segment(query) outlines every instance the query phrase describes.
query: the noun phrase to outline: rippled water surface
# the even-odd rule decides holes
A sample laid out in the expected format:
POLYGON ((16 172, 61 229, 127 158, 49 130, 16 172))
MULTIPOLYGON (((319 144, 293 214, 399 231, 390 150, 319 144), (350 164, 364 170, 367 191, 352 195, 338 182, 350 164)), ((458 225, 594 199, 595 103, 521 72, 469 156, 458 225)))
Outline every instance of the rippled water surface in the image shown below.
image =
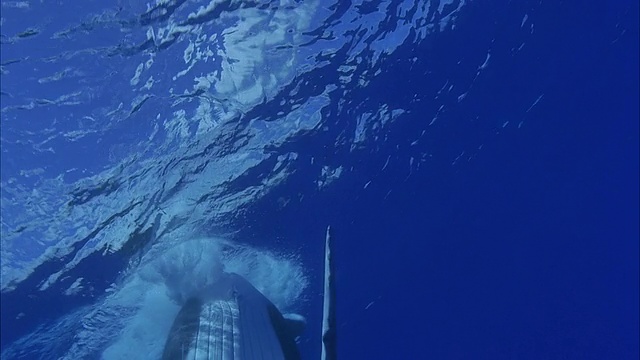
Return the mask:
MULTIPOLYGON (((158 358, 179 303, 189 292, 214 280, 223 269, 244 275, 282 310, 306 314, 310 328, 298 343, 307 357, 317 357, 322 231, 329 223, 336 225, 342 256, 342 353, 353 355, 366 346, 374 354, 378 346, 403 358, 453 358, 504 358, 504 354, 558 355, 589 348, 587 339, 602 338, 596 330, 567 335, 570 329, 602 326, 617 329, 593 354, 618 340, 612 355, 637 355, 637 308, 633 324, 611 313, 607 325, 588 317, 567 318, 561 327, 557 348, 526 332, 518 344, 493 332, 492 320, 474 318, 484 313, 521 319, 508 324, 547 333, 547 327, 483 305, 483 297, 448 321, 418 309, 453 303, 474 294, 516 293, 514 315, 540 308, 538 299, 520 292, 522 282, 536 283, 541 270, 514 275, 514 267, 534 268, 526 253, 544 260, 551 251, 568 258, 577 252, 524 240, 525 246, 476 248, 478 242, 455 241, 474 232, 468 226, 520 229, 513 236, 536 233, 532 214, 552 214, 536 223, 551 234, 555 220, 573 228, 588 228, 588 217, 548 209, 581 208, 582 195, 595 193, 575 179, 606 188, 630 189, 637 176, 637 155, 629 155, 637 141, 637 118, 632 106, 638 83, 620 75, 637 62, 637 4, 612 9, 528 2, 445 0, 425 1, 321 1, 159 0, 152 2, 116 1, 2 1, 2 99, 1 225, 2 359, 158 358), (443 261, 452 251, 462 257, 483 258, 483 251, 514 261, 494 270, 494 260, 476 266, 490 270, 486 278, 506 280, 490 286, 469 276, 462 263, 474 264, 474 260, 443 261), (488 350, 472 342, 458 348, 451 335, 474 324, 497 342, 488 350), (520 204, 538 203, 514 189, 535 195, 535 183, 543 188, 536 197, 576 190, 576 196, 517 212, 520 204), (523 216, 509 220, 486 204, 500 203, 523 216), (600 100, 611 118, 603 131, 595 106, 600 100), (419 338, 438 339, 431 351, 420 351, 419 338), (481 177, 486 173, 501 179, 522 175, 510 183, 481 177), (619 97, 596 94, 622 88, 619 97), (606 159, 626 157, 631 163, 620 164, 606 159), (600 180, 583 174, 611 174, 600 180), (435 229, 459 229, 455 236, 435 229), (551 181, 558 173, 570 180, 551 181), (505 353, 493 349, 507 342, 505 353), (473 198, 479 188, 486 198, 473 198), (619 148, 594 148, 612 143, 619 148), (376 332, 381 339, 367 343, 376 332), (584 127, 573 126, 581 117, 584 127)), ((637 248, 637 229, 620 233, 602 262, 624 264, 607 276, 637 280, 637 258, 617 258, 637 248)), ((628 230, 638 204, 599 203, 593 195, 595 209, 625 208, 622 215, 601 225, 628 230)), ((628 309, 637 297, 621 282, 618 309, 628 309)), ((572 258, 586 259, 606 246, 599 240, 572 258)), ((584 240, 580 231, 564 234, 570 244, 584 240)), ((511 235, 488 233, 479 242, 511 235)), ((580 262, 570 269, 598 267, 580 262)), ((593 313, 590 303, 579 310, 593 313)), ((580 277, 566 282, 580 285, 580 277)))

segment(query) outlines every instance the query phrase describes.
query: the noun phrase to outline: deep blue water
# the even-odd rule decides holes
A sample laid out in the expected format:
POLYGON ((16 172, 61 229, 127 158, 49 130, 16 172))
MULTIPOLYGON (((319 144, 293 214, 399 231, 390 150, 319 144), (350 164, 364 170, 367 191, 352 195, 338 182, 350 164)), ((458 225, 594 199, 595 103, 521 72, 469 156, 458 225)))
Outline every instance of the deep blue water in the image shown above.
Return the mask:
MULTIPOLYGON (((296 308, 307 317, 309 326, 299 345, 305 359, 319 358, 323 231, 329 223, 335 231, 338 280, 339 354, 342 359, 633 359, 639 358, 639 136, 638 3, 629 1, 612 3, 475 1, 462 7, 453 27, 428 35, 420 42, 405 41, 370 65, 379 72, 366 84, 328 92, 321 124, 280 144, 267 144, 264 151, 278 155, 296 153, 285 180, 227 218, 213 216, 199 224, 197 233, 212 236, 231 233, 234 241, 297 253, 310 282, 296 308), (365 113, 379 114, 381 105, 405 111, 378 133, 377 137, 354 150, 356 120, 365 113), (342 175, 319 191, 321 168, 343 169, 342 175)), ((120 273, 150 247, 145 236, 162 240, 165 223, 152 216, 136 222, 154 225, 150 236, 140 224, 133 233, 143 246, 109 256, 96 251, 69 271, 69 278, 47 290, 36 290, 44 280, 79 252, 46 261, 12 290, 2 289, 2 358, 50 358, 51 354, 37 351, 38 343, 16 345, 31 352, 21 357, 5 350, 45 321, 53 321, 83 306, 101 308, 101 291, 72 298, 63 294, 75 277, 82 276, 99 290, 137 273, 120 273)), ((329 85, 340 83, 335 75, 351 53, 345 45, 331 61, 291 80, 301 89, 295 97, 285 90, 250 108, 239 124, 262 117, 275 124, 279 109, 295 112, 289 101, 305 105, 329 85)), ((270 158, 246 170, 216 197, 238 192, 271 179, 270 173, 283 163, 270 158)), ((28 88, 17 94, 11 88, 11 97, 3 95, 3 147, 12 141, 20 114, 6 109, 16 99, 46 97, 30 94, 28 88)), ((121 122, 101 137, 103 142, 126 142, 152 126, 121 122)), ((152 116, 155 109, 173 111, 159 95, 151 100, 154 110, 142 106, 135 116, 152 116)), ((72 356, 69 348, 82 342, 70 336, 54 347, 56 357, 72 356)), ((32 167, 10 159, 3 151, 2 165, 4 174, 32 167)), ((81 167, 87 159, 77 155, 77 148, 67 147, 74 166, 81 167)), ((353 4, 342 2, 332 10, 338 19, 353 4)), ((103 147, 87 147, 85 151, 108 157, 103 147)), ((62 156, 54 156, 62 165, 46 170, 53 172, 66 170, 62 156)), ((379 31, 391 31, 395 24, 381 22, 379 31)), ((235 147, 202 156, 212 159, 235 147)), ((110 194, 108 187, 96 187, 95 194, 110 194)), ((107 345, 99 344, 92 356, 99 356, 107 345)), ((232 132, 239 142, 251 136, 232 132)), ((118 90, 108 89, 111 99, 118 99, 118 90)), ((364 5, 375 9, 385 2, 371 2, 364 5)), ((3 218, 11 218, 10 209, 3 206, 3 218)), ((14 186, 7 179, 3 173, 3 188, 14 186)), ((192 177, 205 176, 200 166, 192 177)), ((179 162, 186 162, 195 156, 186 155, 179 162)), ((354 76, 365 76, 358 66, 354 76)), ((27 128, 38 128, 31 118, 27 128)), ((124 182, 134 178, 113 177, 124 182)))
MULTIPOLYGON (((338 186, 299 215, 288 213, 279 225, 270 231, 280 233, 290 226, 289 216, 295 217, 293 234, 321 234, 325 222, 335 225, 339 246, 340 354, 347 359, 433 358, 438 359, 632 359, 638 357, 638 45, 634 35, 611 44, 617 37, 614 22, 637 21, 636 11, 601 7, 546 4, 537 9, 536 34, 516 60, 507 57, 517 36, 500 31, 517 19, 517 4, 498 9, 476 4, 454 35, 437 39, 430 50, 443 56, 438 59, 425 59, 436 71, 449 72, 459 59, 476 56, 470 38, 478 36, 497 45, 491 48, 498 64, 475 83, 473 100, 459 107, 447 120, 474 119, 463 124, 449 124, 442 137, 422 146, 448 160, 470 140, 486 143, 470 160, 453 165, 442 158, 409 175, 407 161, 418 150, 402 141, 412 136, 430 105, 415 108, 407 121, 393 130, 391 144, 401 144, 388 168, 381 172, 385 158, 374 157, 353 161, 359 178, 338 186), (488 129, 482 119, 526 120, 523 128, 488 129), (528 113, 524 98, 544 91, 544 100, 528 113), (363 179, 373 179, 365 192, 354 185, 363 179)), ((394 69, 387 75, 405 86, 420 87, 405 69, 394 69)), ((377 96, 402 103, 401 93, 385 92, 377 96)))

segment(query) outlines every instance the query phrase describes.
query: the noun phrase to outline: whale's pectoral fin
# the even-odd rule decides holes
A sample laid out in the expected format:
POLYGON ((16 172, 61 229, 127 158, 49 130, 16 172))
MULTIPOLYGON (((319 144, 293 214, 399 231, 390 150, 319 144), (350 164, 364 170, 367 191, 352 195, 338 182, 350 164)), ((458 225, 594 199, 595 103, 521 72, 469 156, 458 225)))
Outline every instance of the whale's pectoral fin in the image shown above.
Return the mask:
POLYGON ((337 338, 336 309, 335 300, 336 296, 335 279, 335 267, 332 256, 333 239, 330 227, 327 227, 325 242, 324 284, 323 311, 322 342, 322 349, 321 360, 337 360, 337 338))

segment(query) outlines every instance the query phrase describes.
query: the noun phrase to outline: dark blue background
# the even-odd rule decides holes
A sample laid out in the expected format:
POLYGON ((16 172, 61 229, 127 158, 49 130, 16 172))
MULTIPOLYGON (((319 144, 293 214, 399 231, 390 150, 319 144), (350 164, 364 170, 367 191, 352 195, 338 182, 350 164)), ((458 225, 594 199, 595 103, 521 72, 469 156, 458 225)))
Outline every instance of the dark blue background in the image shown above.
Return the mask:
MULTIPOLYGON (((471 104, 462 105, 459 116, 478 114, 481 118, 508 117, 519 105, 521 88, 540 88, 545 95, 519 131, 512 128, 487 142, 476 158, 466 165, 448 167, 444 164, 423 171, 396 187, 386 201, 379 201, 383 193, 373 194, 351 204, 340 219, 349 218, 354 222, 339 221, 341 272, 340 286, 341 316, 349 323, 342 328, 340 350, 345 358, 429 358, 448 359, 509 358, 638 359, 638 81, 637 4, 622 11, 609 3, 600 5, 542 5, 535 17, 535 35, 524 49, 526 56, 514 61, 499 56, 499 46, 508 43, 509 34, 499 34, 501 18, 477 9, 476 18, 486 17, 498 20, 492 29, 496 40, 491 73, 477 83, 471 104), (617 23, 628 26, 627 33, 614 43, 617 23), (377 297, 381 297, 367 312, 357 310, 377 297)), ((461 36, 475 26, 462 24, 461 36)), ((392 174, 387 181, 399 183, 392 174)))
MULTIPOLYGON (((456 73, 451 69, 461 58, 483 58, 488 45, 493 50, 490 66, 477 80, 465 101, 447 115, 437 138, 418 146, 438 156, 408 178, 408 159, 417 152, 402 139, 413 139, 432 117, 432 104, 417 106, 391 132, 386 148, 358 159, 346 157, 332 159, 354 173, 327 192, 281 214, 266 216, 259 232, 306 240, 306 262, 315 272, 309 309, 311 327, 302 346, 310 359, 319 347, 319 332, 321 248, 324 226, 333 224, 337 240, 340 356, 347 359, 542 359, 637 359, 639 355, 638 298, 638 167, 638 4, 630 2, 604 3, 546 2, 530 12, 524 4, 500 4, 494 7, 472 3, 455 31, 421 48, 393 54, 396 59, 410 58, 422 50, 430 71, 456 73), (521 36, 511 31, 527 12, 536 29, 518 56, 511 56, 521 36), (453 158, 475 142, 484 146, 471 159, 452 165, 453 158), (511 120, 506 128, 482 125, 497 119, 511 120), (545 96, 530 112, 526 111, 538 94, 545 96), (380 171, 388 154, 393 154, 388 169, 380 171), (365 191, 361 185, 372 179, 365 191)), ((420 88, 410 81, 419 71, 405 74, 399 68, 390 76, 402 84, 397 91, 383 91, 381 96, 389 103, 403 103, 401 88, 420 88)), ((375 87, 391 86, 383 76, 368 89, 368 96, 375 96, 375 87)), ((278 197, 306 186, 292 182, 278 197)))

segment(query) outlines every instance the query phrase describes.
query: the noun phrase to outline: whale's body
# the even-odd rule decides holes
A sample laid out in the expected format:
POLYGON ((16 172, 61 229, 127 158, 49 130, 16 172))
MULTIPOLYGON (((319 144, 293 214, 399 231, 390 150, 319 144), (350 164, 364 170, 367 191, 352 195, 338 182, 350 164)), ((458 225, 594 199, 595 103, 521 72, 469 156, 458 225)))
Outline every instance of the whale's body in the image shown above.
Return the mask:
MULTIPOLYGON (((298 316, 283 316, 276 306, 246 280, 239 275, 225 272, 222 277, 211 286, 186 300, 175 319, 165 344, 162 360, 186 360, 254 360, 296 360, 301 358, 295 342, 295 337, 301 333, 305 325, 304 317, 298 316)), ((322 360, 337 360, 337 347, 334 267, 331 251, 333 243, 329 227, 326 234, 325 253, 323 318, 322 335, 322 360)))
POLYGON ((286 319, 275 306, 246 280, 237 274, 225 274, 224 278, 217 282, 215 287, 197 296, 189 298, 182 307, 175 319, 164 347, 162 359, 217 360, 235 360, 239 359, 290 360, 301 359, 294 339, 303 328, 302 319, 286 319))

